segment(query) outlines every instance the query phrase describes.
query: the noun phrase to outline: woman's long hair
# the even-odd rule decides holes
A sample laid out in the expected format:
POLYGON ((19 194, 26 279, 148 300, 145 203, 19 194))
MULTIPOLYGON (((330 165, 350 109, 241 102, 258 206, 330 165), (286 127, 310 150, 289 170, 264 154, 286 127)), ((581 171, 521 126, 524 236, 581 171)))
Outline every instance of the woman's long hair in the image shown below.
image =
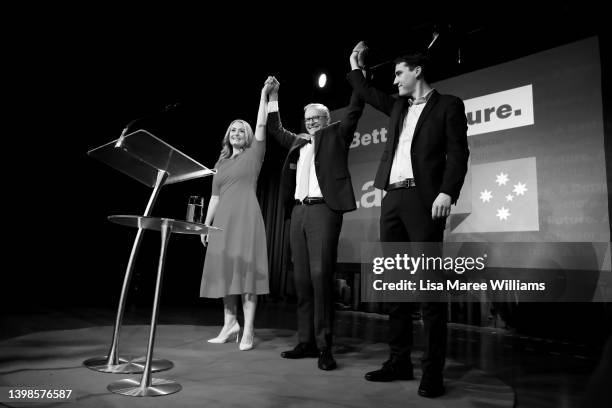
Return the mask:
POLYGON ((227 129, 224 137, 222 141, 222 147, 218 161, 218 163, 233 156, 233 148, 230 143, 229 139, 231 127, 236 123, 240 123, 244 126, 245 130, 246 142, 242 149, 246 149, 251 146, 253 138, 253 131, 250 125, 245 121, 240 119, 236 119, 230 123, 227 129))

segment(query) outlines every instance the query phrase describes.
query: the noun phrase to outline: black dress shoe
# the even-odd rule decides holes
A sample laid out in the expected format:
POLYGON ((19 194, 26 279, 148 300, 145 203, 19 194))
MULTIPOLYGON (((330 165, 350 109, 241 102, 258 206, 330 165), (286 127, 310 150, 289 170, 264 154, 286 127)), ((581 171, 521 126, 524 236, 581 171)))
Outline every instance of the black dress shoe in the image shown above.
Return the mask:
POLYGON ((365 379, 369 381, 380 382, 388 382, 396 380, 414 380, 412 365, 407 365, 401 366, 391 360, 387 360, 383 365, 381 369, 369 372, 365 374, 365 379))
POLYGON ((337 368, 337 365, 334 359, 330 348, 324 348, 320 353, 318 361, 318 367, 319 369, 328 371, 337 368))
POLYGON ((281 353, 281 357, 289 359, 314 358, 319 356, 319 351, 315 345, 310 343, 299 343, 293 350, 285 351, 281 353))
POLYGON ((426 382, 422 381, 418 389, 418 395, 427 398, 435 398, 440 396, 444 394, 445 390, 442 382, 435 382, 437 383, 430 382, 426 382))

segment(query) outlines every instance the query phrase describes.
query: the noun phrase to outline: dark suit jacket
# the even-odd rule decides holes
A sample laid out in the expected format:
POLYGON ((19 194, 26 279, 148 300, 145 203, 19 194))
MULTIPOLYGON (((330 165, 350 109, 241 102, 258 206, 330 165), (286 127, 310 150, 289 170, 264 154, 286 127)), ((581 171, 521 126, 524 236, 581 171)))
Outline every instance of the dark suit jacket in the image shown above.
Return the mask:
MULTIPOLYGON (((353 93, 350 103, 342 120, 331 124, 316 132, 314 136, 314 147, 315 151, 314 160, 316 174, 323 197, 328 206, 333 210, 341 212, 353 211, 357 208, 347 163, 349 147, 364 106, 363 100, 353 93)), ((281 188, 280 194, 285 203, 291 205, 294 201, 296 182, 296 171, 300 148, 305 144, 304 140, 298 135, 283 128, 279 112, 270 112, 268 116, 267 129, 281 145, 289 149, 282 171, 281 188)))
MULTIPOLYGON (((461 99, 450 95, 442 95, 434 90, 422 112, 417 123, 411 146, 411 157, 414 176, 416 186, 425 204, 430 208, 439 193, 444 192, 451 197, 452 203, 456 203, 466 174, 469 154, 467 138, 467 122, 464 105, 461 99)), ((395 151, 401 132, 403 122, 409 106, 407 98, 401 97, 395 98, 371 86, 359 70, 352 70, 348 77, 353 88, 365 101, 378 110, 390 116, 388 136, 375 179, 375 187, 381 189, 387 188, 395 151)))

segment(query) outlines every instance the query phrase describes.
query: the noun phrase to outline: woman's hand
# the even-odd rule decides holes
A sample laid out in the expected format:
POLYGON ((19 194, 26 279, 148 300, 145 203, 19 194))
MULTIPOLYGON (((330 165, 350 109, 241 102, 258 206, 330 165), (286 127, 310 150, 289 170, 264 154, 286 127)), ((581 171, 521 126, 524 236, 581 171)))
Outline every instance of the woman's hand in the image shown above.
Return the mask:
POLYGON ((272 89, 269 95, 269 100, 272 101, 276 101, 278 100, 278 96, 280 84, 278 80, 273 76, 271 77, 272 89))
POLYGON ((274 88, 274 79, 272 76, 268 76, 266 80, 262 89, 262 97, 268 97, 270 93, 274 88))

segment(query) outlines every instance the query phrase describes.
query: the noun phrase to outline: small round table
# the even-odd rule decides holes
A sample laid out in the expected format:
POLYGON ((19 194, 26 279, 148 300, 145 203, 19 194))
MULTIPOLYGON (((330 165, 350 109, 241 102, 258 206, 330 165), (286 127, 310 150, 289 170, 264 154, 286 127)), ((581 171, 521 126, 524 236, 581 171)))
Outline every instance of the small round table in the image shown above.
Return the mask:
POLYGON ((174 233, 200 235, 212 231, 222 231, 221 229, 197 223, 164 218, 130 215, 116 215, 107 217, 111 222, 137 228, 161 231, 161 247, 159 259, 157 276, 147 351, 144 370, 140 381, 133 379, 126 379, 113 382, 107 386, 109 391, 123 395, 140 397, 149 396, 156 396, 172 394, 181 390, 181 385, 175 381, 156 378, 152 378, 152 360, 159 307, 160 293, 167 246, 170 235, 174 233))

